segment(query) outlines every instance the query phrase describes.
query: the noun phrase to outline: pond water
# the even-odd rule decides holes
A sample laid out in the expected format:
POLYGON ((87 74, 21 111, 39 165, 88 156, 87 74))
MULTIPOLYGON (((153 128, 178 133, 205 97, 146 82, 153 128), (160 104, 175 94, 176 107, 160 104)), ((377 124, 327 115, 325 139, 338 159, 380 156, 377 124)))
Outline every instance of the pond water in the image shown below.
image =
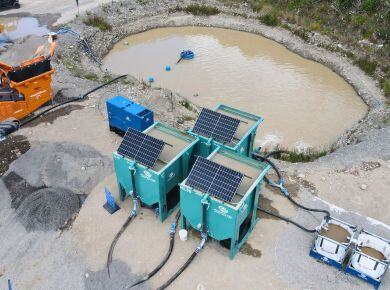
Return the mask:
POLYGON ((141 80, 148 80, 149 76, 155 79, 154 86, 167 88, 179 93, 201 107, 213 108, 216 104, 221 103, 262 116, 265 120, 259 130, 256 141, 257 145, 270 146, 273 142, 290 149, 297 148, 312 148, 323 149, 333 143, 338 137, 366 114, 367 106, 345 80, 321 64, 305 59, 293 53, 280 44, 254 34, 218 28, 190 27, 153 29, 124 39, 115 46, 104 59, 104 67, 110 71, 119 74, 128 73, 141 80), (195 54, 194 60, 184 60, 177 64, 180 52, 190 48, 195 54), (171 66, 171 71, 164 70, 167 65, 171 66))
POLYGON ((4 17, 0 19, 0 46, 19 38, 21 38, 30 35, 35 35, 42 36, 48 33, 49 31, 46 26, 41 26, 37 18, 31 17, 4 17))

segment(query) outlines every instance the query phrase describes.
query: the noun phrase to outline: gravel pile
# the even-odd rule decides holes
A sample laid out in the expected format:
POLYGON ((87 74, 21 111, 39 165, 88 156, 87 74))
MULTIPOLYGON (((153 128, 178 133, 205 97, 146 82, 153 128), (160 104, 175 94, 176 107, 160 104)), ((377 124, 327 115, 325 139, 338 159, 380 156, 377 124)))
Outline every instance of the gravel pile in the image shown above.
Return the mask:
POLYGON ((17 214, 20 221, 25 227, 27 231, 32 231, 39 230, 43 231, 56 230, 64 226, 80 209, 80 201, 77 195, 68 189, 60 188, 43 188, 30 194, 23 199, 16 209, 17 214))
POLYGON ((27 231, 49 231, 67 228, 78 213, 86 194, 107 175, 112 171, 110 160, 89 146, 71 143, 42 143, 32 148, 25 154, 11 164, 9 170, 3 175, 2 179, 11 199, 11 207, 15 210, 17 220, 24 226, 27 231))
POLYGON ((18 219, 28 231, 43 231, 56 230, 64 227, 71 218, 79 211, 81 204, 79 196, 69 189, 52 187, 51 188, 31 186, 27 181, 14 172, 10 172, 2 179, 9 192, 11 199, 11 206, 15 209, 18 219))

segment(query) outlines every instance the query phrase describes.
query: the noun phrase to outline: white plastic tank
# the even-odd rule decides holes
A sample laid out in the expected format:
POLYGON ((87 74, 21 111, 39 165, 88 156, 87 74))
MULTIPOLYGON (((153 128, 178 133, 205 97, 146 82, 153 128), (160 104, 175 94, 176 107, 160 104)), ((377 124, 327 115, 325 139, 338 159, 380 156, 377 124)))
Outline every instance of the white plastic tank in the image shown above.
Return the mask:
POLYGON ((364 231, 362 231, 359 235, 357 239, 357 243, 356 248, 350 260, 351 266, 357 271, 371 277, 375 279, 379 279, 385 272, 387 268, 390 261, 390 242, 384 239, 377 236, 364 231))
POLYGON ((321 224, 317 230, 318 234, 314 243, 314 248, 316 252, 322 256, 337 262, 338 263, 342 263, 346 256, 349 246, 354 235, 357 227, 331 217, 328 221, 325 217, 321 224))

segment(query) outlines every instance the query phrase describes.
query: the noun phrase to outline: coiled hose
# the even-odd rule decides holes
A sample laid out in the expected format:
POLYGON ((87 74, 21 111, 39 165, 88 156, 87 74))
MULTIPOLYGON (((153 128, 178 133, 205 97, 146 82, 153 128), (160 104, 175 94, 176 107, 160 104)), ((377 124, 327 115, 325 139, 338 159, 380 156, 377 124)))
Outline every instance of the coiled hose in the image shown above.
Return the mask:
POLYGON ((176 215, 174 222, 171 224, 170 233, 170 242, 168 251, 165 256, 161 263, 152 271, 143 278, 138 281, 127 287, 125 288, 129 289, 145 282, 151 278, 166 264, 172 253, 174 246, 174 239, 177 226, 179 218, 180 218, 180 209, 176 215))

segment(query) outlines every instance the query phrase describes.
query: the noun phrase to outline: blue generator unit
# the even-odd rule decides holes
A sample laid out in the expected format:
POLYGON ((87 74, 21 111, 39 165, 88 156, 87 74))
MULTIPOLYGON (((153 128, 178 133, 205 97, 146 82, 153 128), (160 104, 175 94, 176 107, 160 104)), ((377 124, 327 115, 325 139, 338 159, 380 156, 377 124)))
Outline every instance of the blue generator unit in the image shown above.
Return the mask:
POLYGON ((152 111, 122 96, 117 96, 106 101, 108 116, 110 130, 118 133, 123 135, 130 128, 134 129, 141 132, 145 130, 151 126, 154 122, 154 117, 152 111))

